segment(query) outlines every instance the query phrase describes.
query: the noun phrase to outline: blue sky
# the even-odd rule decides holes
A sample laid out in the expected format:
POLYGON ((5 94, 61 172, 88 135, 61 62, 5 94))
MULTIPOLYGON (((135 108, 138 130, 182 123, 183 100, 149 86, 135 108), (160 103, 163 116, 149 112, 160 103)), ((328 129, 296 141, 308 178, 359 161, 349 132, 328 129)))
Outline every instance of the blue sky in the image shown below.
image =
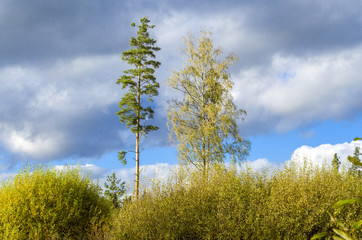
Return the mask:
POLYGON ((121 59, 121 52, 129 49, 129 39, 136 34, 130 24, 147 15, 156 28, 150 32, 162 50, 156 55, 162 65, 156 73, 157 79, 161 84, 160 94, 155 100, 155 124, 161 128, 142 142, 141 164, 153 169, 159 166, 168 167, 177 164, 175 145, 169 142, 167 123, 167 101, 175 95, 164 83, 173 70, 181 70, 184 59, 180 52, 183 45, 183 38, 190 32, 198 37, 200 30, 212 31, 215 46, 223 47, 225 54, 235 52, 241 59, 229 70, 235 84, 232 93, 237 106, 248 112, 245 122, 238 122, 240 134, 251 141, 251 151, 247 161, 260 167, 281 164, 296 156, 314 154, 319 157, 309 157, 314 161, 329 158, 334 151, 345 157, 358 143, 351 143, 353 138, 361 135, 362 117, 362 27, 361 2, 356 0, 302 1, 287 0, 270 2, 266 0, 248 1, 167 1, 103 1, 99 0, 83 1, 50 1, 2 0, 0 7, 0 177, 4 178, 19 170, 25 162, 44 162, 56 165, 78 163, 101 180, 114 170, 123 179, 132 180, 134 163, 123 166, 117 161, 117 151, 134 148, 135 139, 120 122, 115 114, 123 92, 115 82, 128 67, 121 59))

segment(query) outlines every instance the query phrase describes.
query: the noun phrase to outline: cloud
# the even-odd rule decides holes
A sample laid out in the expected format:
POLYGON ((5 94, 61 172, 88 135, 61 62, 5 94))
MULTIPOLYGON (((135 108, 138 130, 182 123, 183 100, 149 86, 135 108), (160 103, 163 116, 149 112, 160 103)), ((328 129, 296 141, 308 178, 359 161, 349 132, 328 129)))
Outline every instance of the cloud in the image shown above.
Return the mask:
MULTIPOLYGON (((129 194, 134 187, 135 173, 135 167, 127 167, 120 169, 108 169, 91 164, 80 165, 80 169, 88 173, 92 176, 94 180, 97 180, 100 186, 103 187, 108 175, 110 175, 114 172, 117 178, 125 181, 129 192, 129 194)), ((146 187, 151 185, 153 180, 165 181, 169 176, 177 171, 178 164, 173 165, 166 163, 155 163, 157 164, 141 165, 140 168, 140 177, 141 187, 146 187)), ((270 162, 266 159, 258 159, 254 161, 249 161, 245 164, 256 171, 264 169, 272 169, 277 167, 276 165, 270 162)), ((54 168, 61 170, 65 169, 65 165, 58 165, 54 168)))
MULTIPOLYGON (((161 179, 166 180, 169 173, 178 165, 173 165, 166 163, 158 163, 154 164, 146 165, 141 165, 140 168, 140 181, 146 184, 147 185, 153 179, 161 179)), ((133 187, 135 178, 135 167, 131 167, 133 168, 129 168, 119 169, 115 171, 117 177, 118 177, 125 181, 129 184, 129 187, 133 187)))
POLYGON ((348 142, 333 145, 329 144, 323 144, 319 146, 315 147, 306 146, 302 146, 296 149, 292 155, 291 160, 292 161, 302 164, 305 161, 310 162, 318 166, 322 166, 324 164, 331 164, 335 153, 340 157, 341 165, 342 167, 349 168, 351 164, 347 159, 348 156, 352 156, 354 152, 356 147, 362 148, 362 141, 354 141, 347 143, 348 142))
MULTIPOLYGON (((83 171, 88 174, 93 178, 95 179, 99 178, 103 178, 104 176, 108 171, 106 168, 100 167, 93 164, 86 164, 84 165, 80 165, 79 167, 81 171, 83 171)), ((61 165, 55 165, 54 168, 59 170, 63 171, 69 166, 61 165)), ((78 167, 76 166, 70 166, 73 167, 78 167)))
POLYGON ((362 34, 358 30, 362 25, 362 18, 355 6, 360 4, 355 0, 350 0, 342 3, 338 1, 329 1, 327 5, 323 2, 307 1, 300 2, 292 1, 279 1, 272 4, 264 0, 250 2, 230 1, 199 1, 194 4, 173 4, 169 2, 168 9, 160 16, 156 18, 156 29, 159 42, 165 47, 170 46, 174 53, 176 46, 182 47, 182 39, 190 31, 197 35, 201 29, 213 32, 216 45, 224 48, 226 53, 235 51, 240 57, 238 68, 248 68, 260 65, 268 64, 275 53, 305 57, 322 54, 359 45, 361 41, 362 34))
MULTIPOLYGON (((158 81, 163 82, 168 78, 172 69, 180 70, 184 60, 178 52, 183 46, 183 39, 190 30, 197 37, 201 29, 213 31, 215 46, 222 46, 227 54, 235 51, 240 57, 240 61, 230 70, 235 84, 233 94, 239 107, 247 110, 248 114, 245 123, 239 125, 245 136, 267 133, 274 130, 285 131, 332 118, 336 120, 352 118, 361 112, 361 101, 357 101, 362 91, 359 82, 359 71, 362 58, 361 36, 362 18, 358 10, 358 0, 320 2, 310 1, 279 1, 271 5, 264 0, 250 2, 228 1, 121 1, 93 1, 89 3, 70 1, 47 2, 41 1, 14 1, 6 0, 0 2, 0 32, 5 33, 0 39, 0 130, 0 143, 13 160, 31 159, 44 161, 72 157, 85 157, 96 158, 110 151, 131 146, 131 134, 119 122, 115 114, 122 92, 114 83, 127 66, 121 60, 120 52, 129 48, 128 41, 136 32, 128 25, 147 14, 156 28, 151 33, 158 41, 161 50, 157 55, 162 64, 161 68, 156 72, 158 81)), ((161 130, 144 141, 146 146, 169 146, 166 127, 167 101, 175 94, 163 85, 155 102, 155 123, 161 130)))
POLYGON ((1 2, 0 8, 3 10, 0 15, 0 30, 4 33, 0 39, 0 51, 2 55, 0 58, 0 65, 29 64, 53 62, 57 59, 75 56, 112 54, 119 49, 120 45, 127 44, 128 40, 123 38, 123 33, 129 31, 129 22, 128 17, 130 8, 126 1, 108 1, 106 5, 103 1, 96 0, 91 2, 57 1, 46 2, 40 1, 29 2, 24 0, 16 1, 5 0, 1 2))
POLYGON ((252 161, 248 161, 246 162, 246 166, 247 166, 254 170, 255 171, 259 171, 264 169, 268 169, 276 167, 276 165, 268 161, 268 159, 264 158, 263 158, 252 161))
POLYGON ((244 130, 253 133, 263 132, 274 129, 283 132, 311 124, 317 121, 322 122, 328 119, 341 120, 353 118, 361 113, 362 103, 358 100, 362 92, 362 86, 360 82, 360 66, 362 62, 362 45, 335 53, 320 55, 308 58, 301 58, 276 54, 269 65, 257 67, 240 71, 238 75, 234 76, 235 85, 233 92, 236 103, 248 111, 248 116, 246 120, 244 130))
MULTIPOLYGON (((98 182, 99 186, 103 187, 108 175, 110 175, 114 172, 117 178, 125 182, 129 193, 134 188, 135 172, 135 167, 128 167, 120 169, 109 169, 97 166, 98 165, 87 163, 89 164, 81 165, 79 166, 81 171, 83 171, 91 176, 93 180, 98 182)), ((153 179, 166 180, 169 175, 171 171, 177 167, 177 165, 171 165, 167 163, 156 163, 158 164, 142 165, 140 167, 140 181, 142 187, 149 186, 153 179)), ((53 168, 60 170, 65 170, 67 166, 63 165, 57 165, 53 168)), ((8 177, 4 174, 0 175, 0 179, 8 177)), ((70 166, 73 167, 78 167, 76 166, 70 166)))
MULTIPOLYGON (((248 115, 244 123, 240 123, 241 130, 246 136, 267 133, 271 131, 286 132, 296 128, 308 126, 316 122, 322 122, 329 119, 340 120, 350 119, 359 115, 362 108, 360 101, 355 101, 362 93, 360 82, 360 66, 362 62, 362 47, 360 39, 355 29, 362 25, 362 18, 355 10, 351 1, 342 6, 336 1, 327 6, 309 1, 301 3, 289 1, 266 7, 264 1, 258 1, 254 4, 242 5, 229 11, 219 11, 212 14, 207 11, 201 13, 194 9, 185 9, 185 11, 171 11, 166 19, 157 23, 156 35, 161 47, 165 52, 161 56, 168 68, 177 70, 181 69, 182 57, 177 50, 183 47, 182 40, 190 30, 197 37, 200 29, 212 30, 215 46, 224 46, 225 54, 236 52, 240 57, 240 61, 231 70, 233 79, 235 83, 233 93, 238 107, 247 110, 248 115), (261 20, 254 20, 257 14, 261 20), (309 15, 313 16, 306 19, 309 15)), ((166 117, 167 100, 175 96, 175 91, 163 90, 160 94, 160 113, 166 117)), ((160 79, 166 79, 170 75, 164 74, 160 79)))
POLYGON ((0 68, 0 111, 5 114, 0 115, 0 140, 6 148, 15 156, 25 159, 50 160, 73 156, 85 157, 90 156, 100 156, 108 150, 112 150, 117 146, 126 145, 127 135, 123 136, 123 130, 120 125, 115 114, 117 110, 117 100, 122 93, 120 87, 115 84, 119 74, 118 68, 120 60, 118 56, 107 55, 82 58, 69 59, 68 61, 57 61, 55 65, 36 67, 22 67, 16 66, 0 68))

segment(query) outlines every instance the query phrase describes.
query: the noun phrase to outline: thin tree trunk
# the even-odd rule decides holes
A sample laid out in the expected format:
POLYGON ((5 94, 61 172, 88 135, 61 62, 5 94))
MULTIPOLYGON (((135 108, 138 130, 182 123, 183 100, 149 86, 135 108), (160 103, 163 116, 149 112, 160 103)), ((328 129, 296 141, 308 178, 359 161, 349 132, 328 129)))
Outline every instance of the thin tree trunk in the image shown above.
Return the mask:
MULTIPOLYGON (((137 131, 136 134, 136 181, 135 196, 137 201, 139 197, 139 187, 140 183, 139 176, 140 171, 139 168, 139 131, 137 131)), ((139 125, 139 120, 137 120, 137 125, 139 125)))
MULTIPOLYGON (((139 164, 140 156, 139 158, 140 153, 139 149, 140 135, 140 112, 138 109, 137 114, 137 123, 136 142, 136 183, 135 196, 137 201, 139 198, 140 179, 140 173, 139 164)), ((138 79, 138 86, 137 103, 140 108, 141 100, 140 95, 141 95, 140 91, 141 85, 141 77, 139 74, 138 79)))
POLYGON ((205 151, 206 153, 205 147, 206 149, 205 144, 205 140, 203 136, 202 151, 203 167, 204 175, 205 177, 206 171, 206 160, 205 151))

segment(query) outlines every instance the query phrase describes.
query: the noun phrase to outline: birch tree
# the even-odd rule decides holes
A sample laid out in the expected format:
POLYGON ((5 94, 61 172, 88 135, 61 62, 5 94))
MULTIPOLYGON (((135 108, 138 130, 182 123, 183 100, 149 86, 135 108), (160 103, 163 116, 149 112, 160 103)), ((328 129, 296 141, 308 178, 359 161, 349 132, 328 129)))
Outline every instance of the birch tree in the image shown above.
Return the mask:
POLYGON ((178 145, 178 157, 179 161, 193 164, 205 173, 212 162, 223 162, 227 156, 231 157, 234 161, 241 161, 248 153, 250 146, 249 141, 240 136, 238 126, 236 121, 240 118, 243 119, 246 115, 246 111, 237 108, 233 101, 231 92, 233 85, 228 69, 239 59, 235 54, 231 54, 224 59, 220 59, 223 52, 222 48, 214 48, 210 33, 203 32, 196 44, 192 35, 190 35, 184 40, 185 44, 184 54, 186 55, 186 61, 183 69, 177 72, 173 72, 168 81, 169 86, 181 93, 182 98, 175 98, 169 102, 168 117, 168 125, 171 132, 170 137, 176 141, 178 145))

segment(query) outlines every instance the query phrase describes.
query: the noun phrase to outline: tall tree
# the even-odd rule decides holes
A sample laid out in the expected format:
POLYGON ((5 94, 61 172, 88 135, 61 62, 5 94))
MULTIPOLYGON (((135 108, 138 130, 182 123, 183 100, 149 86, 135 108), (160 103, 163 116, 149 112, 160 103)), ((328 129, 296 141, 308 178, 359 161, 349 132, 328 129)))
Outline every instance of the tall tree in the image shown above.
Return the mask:
MULTIPOLYGON (((152 102, 152 97, 157 96, 159 86, 154 75, 156 69, 160 67, 160 62, 155 60, 155 53, 161 49, 155 46, 156 41, 150 37, 148 30, 154 28, 154 25, 149 25, 150 21, 145 17, 140 19, 140 23, 138 26, 137 37, 131 37, 130 42, 131 49, 122 52, 122 60, 126 62, 134 68, 125 70, 123 75, 118 79, 117 84, 122 84, 122 89, 128 88, 128 91, 124 95, 119 103, 120 110, 117 114, 119 117, 121 123, 126 123, 126 125, 136 137, 135 158, 136 164, 135 197, 137 200, 139 195, 140 177, 139 160, 140 162, 140 150, 139 146, 141 137, 148 135, 152 131, 158 130, 157 126, 147 124, 147 120, 152 119, 154 114, 153 110, 147 103, 152 102)), ((125 164, 126 164, 125 154, 128 152, 124 151, 120 151, 118 156, 120 161, 125 164)), ((132 23, 131 26, 136 27, 136 23, 132 23)))
POLYGON ((180 162, 188 162, 193 164, 202 171, 206 172, 210 163, 215 162, 223 162, 226 156, 230 156, 234 160, 241 161, 248 153, 250 146, 250 142, 240 136, 236 120, 239 118, 245 119, 246 111, 237 108, 230 93, 233 85, 230 74, 228 72, 229 68, 238 58, 235 54, 231 54, 223 60, 219 60, 224 50, 220 48, 214 48, 211 38, 211 33, 203 32, 198 40, 198 44, 196 47, 194 39, 191 34, 185 40, 185 46, 184 53, 186 56, 186 63, 184 69, 178 72, 174 72, 169 79, 168 83, 174 89, 180 92, 183 98, 175 99, 169 102, 168 117, 168 125, 171 131, 170 137, 176 139, 178 144, 178 157, 180 162))

